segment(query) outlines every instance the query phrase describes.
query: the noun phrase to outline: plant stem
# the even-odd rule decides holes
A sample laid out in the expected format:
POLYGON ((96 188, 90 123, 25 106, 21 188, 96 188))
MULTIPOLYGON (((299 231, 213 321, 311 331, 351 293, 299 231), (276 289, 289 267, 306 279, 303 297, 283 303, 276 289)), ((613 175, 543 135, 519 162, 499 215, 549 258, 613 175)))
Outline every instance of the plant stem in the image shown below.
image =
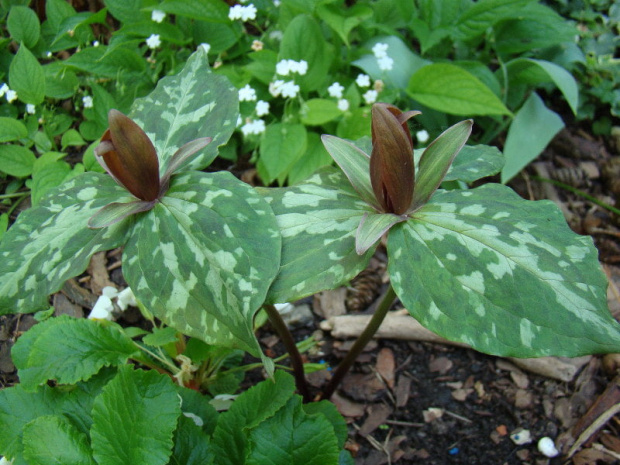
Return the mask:
POLYGON ((276 331, 280 337, 285 347, 291 358, 291 363, 298 391, 302 396, 305 402, 309 402, 311 398, 305 378, 302 358, 291 333, 284 322, 280 314, 277 310, 274 305, 266 304, 263 307, 268 315, 270 321, 276 331))
POLYGON ((391 283, 371 319, 362 333, 358 338, 342 362, 340 363, 327 387, 321 395, 321 399, 329 399, 364 348, 372 338, 379 328, 386 316, 389 309, 397 297, 391 285, 391 283))

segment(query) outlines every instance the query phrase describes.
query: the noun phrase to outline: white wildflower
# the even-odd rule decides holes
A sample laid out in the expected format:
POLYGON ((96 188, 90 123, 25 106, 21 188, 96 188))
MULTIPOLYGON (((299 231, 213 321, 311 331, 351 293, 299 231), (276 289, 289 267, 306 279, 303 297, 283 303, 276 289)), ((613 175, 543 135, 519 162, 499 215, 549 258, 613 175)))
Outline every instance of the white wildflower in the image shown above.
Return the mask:
POLYGON ((126 310, 130 306, 137 307, 137 302, 134 294, 131 288, 129 286, 117 294, 117 303, 121 310, 126 310))
POLYGON ((90 96, 84 96, 82 99, 82 101, 84 108, 92 108, 93 106, 93 98, 90 96))
POLYGON ((104 286, 101 291, 102 295, 112 299, 117 297, 119 293, 117 289, 115 287, 111 286, 104 286))
POLYGON ((356 82, 359 87, 369 87, 370 85, 370 79, 368 75, 364 74, 359 74, 356 79, 356 82))
POLYGON ((283 37, 283 32, 278 30, 273 30, 275 31, 270 32, 269 37, 272 40, 277 40, 281 41, 283 37))
POLYGON ((388 71, 392 70, 393 66, 394 60, 388 56, 383 56, 385 57, 378 58, 377 61, 380 70, 384 71, 388 71))
POLYGON ((338 102, 338 108, 339 110, 344 112, 348 110, 349 108, 349 101, 346 99, 339 99, 338 102))
POLYGON ((208 43, 201 43, 198 47, 198 48, 202 48, 203 51, 208 54, 211 48, 211 45, 208 43))
POLYGON ((369 105, 375 103, 377 99, 378 95, 377 91, 373 90, 369 90, 363 94, 363 96, 365 103, 369 105))
POLYGON ((342 98, 343 94, 344 87, 339 83, 338 82, 334 82, 331 86, 329 86, 327 90, 329 95, 332 97, 340 99, 342 98))
POLYGON ((244 22, 255 19, 257 11, 256 7, 252 4, 247 6, 235 5, 230 8, 228 16, 230 20, 236 20, 240 19, 244 22))
POLYGON ((112 312, 114 308, 111 298, 105 295, 101 295, 97 300, 88 317, 88 319, 111 320, 113 319, 112 312))
POLYGON ((287 76, 291 70, 290 65, 290 61, 292 60, 285 60, 287 59, 279 61, 276 65, 276 74, 283 76, 287 76))
POLYGON ((378 59, 388 56, 387 55, 388 44, 382 43, 379 42, 374 45, 372 49, 374 56, 378 59))
POLYGON ((300 89, 299 85, 296 85, 293 81, 289 81, 285 83, 284 84, 281 89, 281 93, 282 97, 287 97, 291 98, 295 97, 299 93, 300 89))
POLYGON ((163 11, 159 10, 153 10, 151 16, 152 21, 153 21, 157 23, 161 23, 164 19, 166 15, 167 14, 163 11))
POLYGON ((10 89, 6 91, 6 100, 10 103, 14 102, 17 98, 17 92, 13 90, 10 89))
POLYGON ((253 40, 251 47, 253 51, 259 51, 263 49, 264 44, 262 41, 258 40, 253 40))
POLYGON ((236 127, 239 127, 243 122, 243 121, 240 115, 238 115, 237 121, 236 123, 236 127))
POLYGON ((265 124, 264 120, 258 119, 256 120, 248 120, 241 128, 242 133, 246 136, 254 134, 256 135, 260 134, 265 131, 265 124))
POLYGON ((158 48, 161 44, 161 42, 159 34, 152 34, 146 39, 146 43, 149 48, 153 49, 158 48))
POLYGON ((425 130, 419 130, 421 131, 417 131, 415 135, 416 139, 419 143, 424 143, 428 141, 429 139, 429 133, 425 130))
POLYGON ((92 42, 92 46, 94 47, 98 47, 100 44, 101 43, 97 40, 96 40, 92 42))
POLYGON ((247 83, 244 87, 239 90, 239 101, 255 101, 257 98, 255 89, 254 89, 248 84, 247 83))
POLYGON ((52 57, 52 53, 51 51, 47 51, 45 54, 46 58, 50 58, 52 57))
POLYGON ((259 100, 256 104, 255 110, 258 117, 259 116, 263 116, 268 114, 269 112, 269 106, 270 108, 269 102, 263 101, 264 100, 259 100))
POLYGON ((10 90, 7 84, 5 83, 3 83, 1 87, 0 85, 0 98, 4 96, 6 92, 10 90))
POLYGON ((373 83, 373 87, 379 94, 384 88, 384 83, 382 80, 378 79, 373 83))
POLYGON ((35 114, 36 110, 36 106, 32 104, 27 104, 26 107, 26 112, 29 114, 35 114))
POLYGON ((300 75, 305 75, 308 69, 308 65, 307 61, 303 60, 298 61, 300 62, 293 61, 295 60, 290 60, 290 68, 291 72, 297 73, 300 75))
POLYGON ((282 91, 282 86, 286 83, 282 80, 277 80, 275 81, 270 83, 269 86, 269 91, 272 96, 277 97, 280 95, 282 91))

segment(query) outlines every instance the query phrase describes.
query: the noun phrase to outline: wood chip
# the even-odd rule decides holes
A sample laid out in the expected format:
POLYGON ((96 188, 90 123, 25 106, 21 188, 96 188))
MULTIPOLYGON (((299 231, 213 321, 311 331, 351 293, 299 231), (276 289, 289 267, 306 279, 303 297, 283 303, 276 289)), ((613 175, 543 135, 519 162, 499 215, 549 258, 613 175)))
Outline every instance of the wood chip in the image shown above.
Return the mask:
POLYGON ((395 366, 395 360, 394 355, 391 349, 387 348, 382 348, 379 352, 377 356, 377 360, 375 368, 380 375, 386 383, 390 389, 394 389, 395 372, 394 374, 395 366))
POLYGON ((381 403, 382 404, 374 404, 369 408, 367 417, 358 432, 361 436, 366 436, 372 433, 376 428, 385 423, 393 411, 391 407, 385 404, 381 403))
POLYGON ((395 393, 396 401, 396 406, 400 408, 405 407, 407 404, 409 399, 411 387, 412 382, 410 378, 406 376, 400 376, 396 385, 395 393))
POLYGON ((445 357, 438 357, 431 360, 429 364, 429 371, 433 373, 433 372, 437 372, 441 375, 443 375, 450 371, 453 366, 453 362, 449 358, 445 357))
POLYGON ((350 400, 340 395, 336 391, 329 400, 336 406, 341 415, 347 418, 358 418, 364 415, 366 409, 365 405, 350 400))

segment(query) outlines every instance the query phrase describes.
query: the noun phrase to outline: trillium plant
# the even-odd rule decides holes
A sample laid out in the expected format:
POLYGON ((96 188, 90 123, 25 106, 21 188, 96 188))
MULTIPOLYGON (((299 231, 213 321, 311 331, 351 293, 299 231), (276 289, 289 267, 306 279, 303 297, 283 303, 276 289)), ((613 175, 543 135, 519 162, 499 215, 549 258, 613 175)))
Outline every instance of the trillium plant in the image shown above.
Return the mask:
POLYGON ((450 127, 424 150, 414 150, 407 122, 419 113, 380 103, 373 105, 371 138, 349 141, 325 134, 323 144, 338 166, 321 169, 301 184, 278 188, 252 188, 225 172, 205 172, 234 130, 238 115, 238 93, 224 77, 211 74, 203 50, 191 57, 180 74, 162 79, 151 95, 137 100, 127 116, 113 109, 95 155, 109 174, 89 172, 76 176, 19 216, 0 243, 0 314, 48 310, 49 295, 61 289, 65 281, 84 272, 93 253, 123 247, 123 274, 145 315, 158 324, 149 334, 111 322, 60 317, 44 319, 20 338, 11 352, 20 375, 20 384, 0 391, 0 453, 19 464, 78 463, 107 465, 133 463, 164 464, 351 464, 353 459, 343 449, 347 427, 328 399, 365 344, 373 336, 396 297, 426 328, 489 354, 524 357, 620 351, 620 329, 606 308, 606 283, 590 238, 574 235, 553 203, 525 201, 505 186, 488 184, 470 190, 466 184, 501 171, 502 153, 488 146, 465 146, 474 122, 467 120, 450 127), (380 242, 386 241, 390 284, 364 332, 315 403, 305 382, 302 356, 274 306, 342 285, 364 269, 380 242), (258 358, 269 377, 224 407, 204 392, 208 360, 215 372, 234 349, 258 358), (289 351, 294 378, 264 355, 254 332, 256 315, 263 308, 289 351), (442 189, 446 181, 459 181, 457 189, 442 189))

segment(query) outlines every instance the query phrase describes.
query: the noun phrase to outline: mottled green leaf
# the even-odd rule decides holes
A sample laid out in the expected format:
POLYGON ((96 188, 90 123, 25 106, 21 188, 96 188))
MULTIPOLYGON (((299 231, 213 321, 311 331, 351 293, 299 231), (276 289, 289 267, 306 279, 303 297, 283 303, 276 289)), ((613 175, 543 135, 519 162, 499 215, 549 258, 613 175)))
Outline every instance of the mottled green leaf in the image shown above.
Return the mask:
POLYGON ((137 219, 124 251, 123 266, 125 277, 139 300, 156 316, 183 333, 200 339, 210 344, 241 348, 258 357, 262 354, 253 332, 253 317, 263 302, 269 286, 278 270, 280 247, 280 238, 275 219, 268 205, 251 187, 237 180, 228 172, 211 173, 187 172, 174 177, 167 195, 150 211, 137 219))
POLYGON ((60 289, 66 280, 81 273, 87 266, 91 255, 98 251, 107 250, 122 245, 125 239, 126 224, 122 223, 106 229, 92 230, 87 228, 87 221, 97 210, 112 201, 124 198, 131 200, 130 196, 108 176, 96 173, 86 173, 69 181, 49 195, 37 206, 23 212, 2 239, 0 246, 0 314, 22 312, 31 312, 48 308, 48 295, 60 289))
POLYGON ((236 126, 238 111, 238 90, 230 84, 226 77, 211 73, 208 63, 207 54, 200 48, 189 59, 183 69, 178 75, 166 77, 160 80, 155 90, 145 97, 136 100, 129 115, 147 134, 152 141, 158 153, 160 165, 160 174, 163 175, 172 156, 185 144, 199 138, 210 137, 214 140, 198 155, 184 165, 183 170, 202 169, 208 166, 217 155, 217 148, 227 142, 236 126))
POLYGON ((24 456, 30 465, 95 465, 87 435, 79 431, 66 417, 57 415, 47 415, 39 417, 25 426, 23 434, 24 456))
POLYGON ((444 178, 444 181, 451 181, 458 180, 469 183, 485 177, 497 174, 502 168, 505 162, 503 154, 495 147, 484 145, 469 146, 465 145, 461 150, 454 160, 444 178))
POLYGON ((305 183, 287 188, 264 189, 260 190, 270 204, 275 214, 282 236, 282 253, 280 269, 267 297, 267 302, 274 303, 293 301, 326 289, 331 289, 349 280, 365 268, 375 250, 373 246, 363 255, 357 255, 355 251, 355 235, 360 222, 365 213, 376 212, 359 198, 342 173, 334 168, 326 168, 309 178, 305 183))
POLYGON ((145 464, 154 465, 163 465, 167 464, 173 448, 172 435, 181 412, 179 399, 171 379, 154 371, 135 370, 126 364, 119 370, 118 375, 107 384, 94 403, 92 412, 93 422, 91 437, 94 456, 98 463, 109 465, 145 464))
POLYGON ((153 206, 153 202, 137 200, 123 203, 117 202, 113 202, 98 210, 87 222, 88 227, 95 229, 110 226, 119 222, 131 215, 150 210, 153 206))
POLYGON ((330 135, 323 135, 322 139, 325 147, 335 161, 340 167, 349 180, 350 184, 364 201, 373 206, 378 210, 380 208, 372 187, 370 179, 370 156, 354 145, 350 142, 330 135))
POLYGON ((432 331, 451 340, 463 342, 482 352, 504 356, 527 357, 552 355, 569 356, 620 350, 620 327, 610 315, 606 301, 607 280, 601 270, 591 238, 577 235, 568 228, 560 211, 549 201, 524 201, 509 188, 492 183, 479 188, 466 191, 439 191, 411 219, 392 228, 388 237, 389 269, 393 287, 403 304, 418 321, 432 331))
POLYGON ((52 318, 38 324, 22 336, 13 348, 12 355, 15 364, 19 371, 21 384, 27 389, 31 389, 50 380, 54 380, 62 384, 73 384, 81 380, 87 380, 105 366, 124 364, 137 350, 136 345, 115 325, 109 323, 105 325, 93 320, 71 318, 65 315, 56 318, 52 318))
POLYGON ((405 217, 389 213, 368 213, 363 216, 356 233, 355 245, 357 254, 361 255, 378 242, 383 234, 385 233, 395 224, 406 219, 405 217))

